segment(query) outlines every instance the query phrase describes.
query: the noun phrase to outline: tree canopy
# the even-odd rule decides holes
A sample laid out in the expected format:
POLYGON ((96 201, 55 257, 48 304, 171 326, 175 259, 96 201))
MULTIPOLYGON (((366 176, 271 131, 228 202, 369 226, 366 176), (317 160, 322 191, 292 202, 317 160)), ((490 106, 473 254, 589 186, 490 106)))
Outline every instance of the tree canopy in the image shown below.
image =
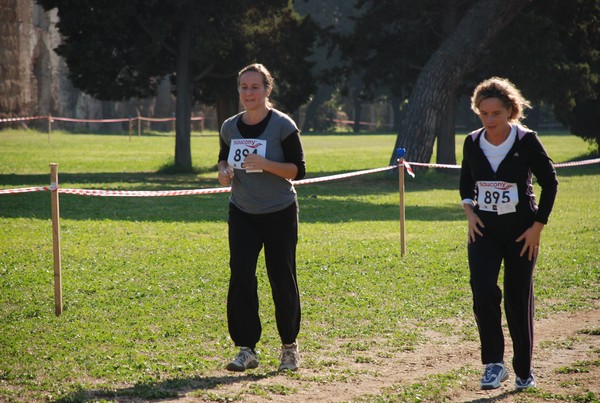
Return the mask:
POLYGON ((311 99, 304 123, 314 126, 315 107, 337 93, 352 95, 358 109, 361 100, 383 95, 392 101, 402 118, 395 147, 407 147, 407 158, 429 162, 436 139, 438 163, 455 163, 454 120, 458 98, 469 95, 476 83, 493 75, 508 77, 534 102, 552 106, 558 120, 583 137, 598 141, 599 133, 596 117, 600 103, 600 0, 425 0, 416 2, 407 0, 321 0, 290 1, 286 0, 234 0, 226 2, 191 0, 142 0, 97 2, 90 0, 36 0, 47 9, 58 7, 59 29, 65 40, 56 52, 65 57, 74 85, 98 99, 114 100, 152 96, 164 76, 170 76, 177 96, 177 134, 175 162, 179 166, 191 168, 189 121, 192 102, 215 105, 220 121, 238 111, 235 75, 244 65, 257 61, 265 63, 275 75, 276 87, 272 97, 278 108, 291 113, 311 99), (335 47, 316 47, 317 39, 332 40, 335 47), (294 9, 300 10, 305 17, 300 17, 294 9))
POLYGON ((190 127, 191 107, 193 102, 216 105, 221 118, 238 111, 235 78, 241 68, 252 62, 262 62, 274 73, 277 86, 272 98, 283 111, 293 112, 315 91, 310 76, 311 63, 307 60, 318 32, 310 18, 301 18, 293 9, 288 0, 242 0, 217 2, 205 0, 133 0, 125 2, 113 0, 99 2, 91 0, 37 0, 46 10, 58 8, 58 27, 64 41, 55 51, 64 57, 69 68, 70 78, 76 87, 100 100, 122 100, 134 97, 147 97, 155 94, 158 85, 166 75, 171 77, 177 97, 175 165, 183 169, 191 169, 190 127))
POLYGON ((573 129, 589 121, 587 133, 594 130, 589 116, 583 120, 574 116, 588 115, 598 97, 600 28, 600 0, 578 0, 566 3, 559 0, 508 2, 501 4, 485 0, 428 0, 417 2, 398 0, 358 0, 357 5, 365 10, 357 19, 354 31, 339 41, 349 71, 358 72, 364 85, 363 94, 388 93, 403 100, 404 119, 398 133, 397 146, 404 145, 415 160, 428 161, 432 153, 434 140, 438 139, 437 162, 454 163, 454 119, 457 99, 470 93, 477 82, 492 75, 504 76, 515 82, 529 98, 536 102, 551 105, 558 120, 573 129))
POLYGON ((489 73, 510 77, 533 102, 551 105, 556 119, 570 129, 575 134, 600 143, 600 127, 593 122, 598 122, 600 111, 600 0, 577 0, 566 2, 558 0, 538 1, 525 8, 507 27, 497 50, 486 57, 478 75, 489 73))

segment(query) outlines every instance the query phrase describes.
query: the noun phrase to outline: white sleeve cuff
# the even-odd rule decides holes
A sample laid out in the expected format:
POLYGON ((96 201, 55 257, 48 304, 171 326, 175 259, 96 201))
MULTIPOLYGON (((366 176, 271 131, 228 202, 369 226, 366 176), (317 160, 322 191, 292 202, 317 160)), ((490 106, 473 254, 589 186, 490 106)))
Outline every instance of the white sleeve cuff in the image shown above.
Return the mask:
POLYGON ((470 204, 471 206, 475 206, 475 202, 471 199, 470 198, 466 198, 461 201, 461 206, 466 204, 470 204))

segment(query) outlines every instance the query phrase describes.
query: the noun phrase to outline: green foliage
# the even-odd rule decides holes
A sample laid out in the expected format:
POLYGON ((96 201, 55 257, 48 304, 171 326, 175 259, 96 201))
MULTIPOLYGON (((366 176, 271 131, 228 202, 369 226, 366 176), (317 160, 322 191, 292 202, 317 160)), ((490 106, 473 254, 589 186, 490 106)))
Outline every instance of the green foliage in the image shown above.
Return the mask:
MULTIPOLYGON (((261 369, 239 377, 224 376, 223 363, 235 353, 227 332, 225 306, 228 278, 227 225, 227 194, 158 198, 88 197, 64 194, 60 197, 64 313, 59 317, 54 316, 52 247, 49 192, 0 195, 0 401, 92 401, 170 399, 183 393, 215 401, 229 401, 251 395, 275 399, 280 395, 294 395, 296 389, 280 385, 247 387, 238 395, 229 395, 219 388, 232 382, 249 382, 273 376, 279 345, 268 282, 262 262, 257 270, 264 332, 259 348, 261 369)), ((417 178, 406 177, 407 255, 400 257, 397 177, 384 173, 297 187, 301 211, 298 262, 303 318, 300 340, 306 366, 319 370, 316 375, 302 374, 278 375, 315 383, 352 381, 361 375, 359 370, 340 371, 340 349, 359 363, 384 363, 392 355, 429 342, 430 331, 470 340, 477 337, 472 315, 465 244, 467 230, 459 204, 457 171, 443 172, 417 172, 417 178)), ((59 183, 62 188, 141 190, 191 189, 217 187, 214 166, 219 143, 215 133, 193 137, 192 146, 199 162, 193 174, 166 174, 158 171, 169 159, 174 139, 166 136, 141 137, 52 134, 13 131, 0 133, 0 188, 40 186, 49 184, 48 162, 59 162, 59 183)), ((598 293, 600 270, 596 248, 600 231, 600 180, 597 165, 559 169, 560 190, 555 209, 543 236, 536 278, 536 305, 538 316, 590 307, 598 293)), ((394 134, 357 136, 310 135, 303 138, 310 177, 386 166, 394 134)), ((391 401, 407 399, 439 400, 471 370, 464 368, 448 374, 438 374, 408 387, 393 387, 387 392, 391 401)), ((587 156, 585 141, 569 135, 548 135, 541 138, 556 163, 587 156)))
POLYGON ((483 72, 476 73, 476 81, 483 76, 496 75, 508 77, 516 83, 526 96, 536 103, 544 101, 553 107, 555 117, 562 123, 569 127, 572 133, 581 137, 598 143, 597 117, 600 113, 600 53, 597 48, 600 40, 600 0, 580 0, 565 2, 558 0, 540 2, 532 2, 506 29, 500 41, 478 70, 483 72), (532 48, 531 43, 537 43, 532 48))
POLYGON ((225 88, 235 96, 235 76, 243 66, 256 61, 265 63, 274 71, 280 84, 277 96, 284 110, 293 111, 306 101, 315 87, 305 79, 310 76, 310 63, 305 59, 309 54, 317 32, 310 18, 299 18, 287 0, 183 1, 138 0, 123 2, 112 0, 107 1, 37 0, 46 10, 57 8, 59 20, 58 27, 64 38, 56 53, 64 57, 69 69, 69 76, 74 85, 100 100, 121 100, 137 97, 149 97, 155 94, 157 85, 167 76, 177 82, 176 68, 178 63, 189 63, 192 74, 190 93, 194 93, 196 102, 215 105, 219 92, 225 88), (183 35, 189 27, 189 46, 184 46, 183 35))
MULTIPOLYGON (((600 41, 600 0, 578 0, 569 2, 551 0, 530 2, 497 36, 493 43, 477 60, 472 67, 461 73, 467 78, 458 83, 459 95, 470 96, 475 85, 483 79, 496 75, 510 78, 536 104, 543 102, 552 106, 555 117, 575 134, 597 143, 598 136, 597 121, 600 111, 600 53, 597 48, 600 41)), ((430 0, 420 2, 391 0, 362 0, 358 2, 363 12, 355 19, 356 23, 353 32, 339 36, 338 44, 346 64, 342 69, 347 75, 358 74, 362 81, 362 95, 370 100, 374 94, 388 94, 407 99, 425 65, 440 47, 453 33, 469 9, 479 3, 473 0, 457 2, 430 0)), ((455 83, 441 82, 439 88, 440 94, 455 83)), ((415 103, 422 94, 412 93, 410 102, 415 103)), ((403 127, 412 135, 415 131, 413 127, 403 127)), ((485 32, 474 33, 483 40, 485 32)), ((466 38, 457 38, 457 42, 464 43, 466 38)))
POLYGON ((417 66, 424 66, 433 53, 440 45, 447 33, 440 35, 444 20, 451 15, 462 15, 473 1, 462 2, 458 6, 454 3, 448 7, 448 2, 433 0, 415 2, 406 0, 389 0, 377 1, 365 0, 358 3, 363 13, 358 17, 353 32, 339 37, 339 44, 343 57, 350 62, 349 70, 361 75, 367 93, 372 92, 378 87, 388 88, 390 93, 399 97, 406 98, 411 90, 420 70, 417 66), (446 7, 457 8, 450 12, 446 7))
POLYGON ((600 91, 598 91, 598 97, 597 99, 580 102, 574 107, 567 117, 569 124, 573 133, 587 140, 591 143, 596 145, 596 147, 600 146, 600 130, 598 129, 600 126, 600 91))
POLYGON ((217 106, 218 124, 239 111, 235 80, 238 70, 252 62, 265 62, 276 73, 279 85, 275 96, 284 111, 293 111, 306 101, 314 89, 314 84, 306 79, 310 74, 311 63, 307 61, 316 33, 309 18, 302 19, 294 12, 288 0, 219 1, 173 0, 135 0, 124 3, 112 0, 106 2, 62 0, 36 0, 46 11, 57 7, 59 20, 57 26, 63 39, 56 52, 64 58, 68 66, 69 78, 76 87, 100 100, 123 100, 135 97, 148 97, 155 94, 157 86, 166 76, 172 80, 176 97, 176 128, 175 161, 176 169, 181 172, 191 172, 190 127, 191 105, 195 102, 217 106), (261 29, 247 29, 255 26, 261 29))

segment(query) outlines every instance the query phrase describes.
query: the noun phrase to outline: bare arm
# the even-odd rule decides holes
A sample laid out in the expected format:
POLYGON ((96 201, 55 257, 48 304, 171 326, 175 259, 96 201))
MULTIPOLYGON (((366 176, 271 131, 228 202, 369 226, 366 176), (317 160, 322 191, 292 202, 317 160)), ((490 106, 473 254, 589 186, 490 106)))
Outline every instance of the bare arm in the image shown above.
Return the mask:
POLYGON ((296 176, 298 172, 298 168, 295 164, 286 162, 278 162, 269 160, 257 154, 249 154, 244 161, 244 167, 251 169, 261 169, 264 171, 268 172, 286 179, 293 180, 296 176))

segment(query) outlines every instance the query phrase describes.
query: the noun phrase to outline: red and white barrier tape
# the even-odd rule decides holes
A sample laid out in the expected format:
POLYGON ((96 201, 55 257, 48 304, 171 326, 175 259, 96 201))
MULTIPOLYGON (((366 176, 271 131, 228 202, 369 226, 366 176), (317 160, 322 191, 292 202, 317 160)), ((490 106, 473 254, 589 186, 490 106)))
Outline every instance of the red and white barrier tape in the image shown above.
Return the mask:
POLYGON ((137 118, 135 118, 142 121, 159 122, 164 122, 173 121, 177 120, 173 117, 165 118, 148 118, 139 116, 141 117, 137 118))
MULTIPOLYGON (((58 121, 70 122, 85 123, 112 123, 125 122, 137 120, 155 122, 162 122, 175 121, 176 117, 160 118, 150 118, 138 116, 129 118, 101 119, 83 119, 62 117, 46 116, 32 116, 29 117, 0 118, 0 123, 7 122, 14 122, 45 119, 51 122, 58 121)), ((191 117, 191 121, 199 121, 204 120, 204 117, 191 117)))
MULTIPOLYGON (((129 191, 107 190, 85 189, 79 189, 59 188, 57 192, 65 194, 72 194, 86 196, 119 197, 153 197, 176 196, 225 193, 231 192, 231 187, 222 187, 218 188, 198 189, 163 191, 129 191)), ((293 185, 300 185, 334 180, 346 178, 372 173, 384 171, 396 168, 395 165, 386 167, 329 176, 302 180, 293 181, 293 185)), ((56 190, 56 185, 49 187, 38 187, 11 189, 0 189, 0 194, 7 194, 22 193, 49 190, 56 190)))
MULTIPOLYGON (((194 195, 207 194, 226 193, 231 191, 231 187, 222 187, 218 188, 201 189, 183 190, 161 191, 129 191, 78 189, 59 189, 59 193, 80 195, 87 196, 124 197, 148 197, 175 196, 194 195)), ((293 181, 293 185, 300 185, 340 179, 388 170, 396 168, 394 165, 387 167, 349 173, 309 179, 293 181)))
POLYGON ((80 119, 72 118, 56 117, 52 117, 50 118, 52 122, 57 121, 73 122, 86 123, 109 123, 126 122, 134 119, 123 118, 111 119, 80 119))
POLYGON ((24 117, 4 118, 0 118, 0 122, 13 122, 24 121, 42 119, 46 119, 49 117, 45 116, 33 116, 31 117, 24 117))
POLYGON ((229 187, 223 187, 221 188, 199 189, 163 191, 129 191, 107 190, 81 189, 66 189, 59 188, 59 193, 80 195, 85 196, 121 197, 154 197, 177 196, 209 194, 223 193, 230 192, 231 188, 229 187))
POLYGON ((34 192, 45 191, 54 190, 56 189, 55 185, 54 187, 42 186, 44 187, 30 187, 26 188, 6 189, 0 189, 0 195, 3 194, 10 194, 23 193, 34 192))
POLYGON ((556 168, 565 167, 588 165, 600 163, 600 158, 596 158, 598 159, 592 159, 588 160, 571 162, 554 164, 555 169, 556 168))
POLYGON ((396 166, 390 166, 386 167, 366 170, 328 176, 322 177, 299 180, 293 182, 294 185, 301 185, 341 179, 372 173, 380 172, 397 168, 396 166))
POLYGON ((415 175, 410 165, 406 160, 402 160, 404 166, 406 170, 411 177, 415 178, 415 175))
MULTIPOLYGON (((588 160, 571 162, 565 163, 556 163, 552 165, 557 168, 576 166, 589 165, 600 163, 600 158, 592 159, 588 160)), ((460 165, 440 164, 421 163, 415 162, 410 162, 411 165, 418 166, 422 166, 434 168, 449 168, 460 169, 461 167, 460 165)))
POLYGON ((411 162, 408 164, 416 166, 422 166, 434 168, 451 168, 453 169, 462 167, 460 165, 442 164, 421 163, 417 162, 411 162))
MULTIPOLYGON (((221 187, 219 188, 196 189, 184 190, 160 191, 126 191, 110 190, 78 189, 58 188, 59 193, 89 196, 120 197, 153 197, 176 196, 209 194, 226 193, 231 191, 231 187, 221 187)), ((392 164, 391 166, 328 176, 293 181, 293 185, 302 185, 342 179, 390 170, 398 168, 392 164)), ((9 189, 0 189, 0 195, 44 191, 52 190, 56 191, 57 187, 54 183, 50 186, 9 189)), ((410 165, 423 166, 437 168, 461 168, 457 165, 420 163, 403 161, 403 164, 409 174, 413 177, 415 177, 410 165)), ((575 166, 588 165, 600 163, 600 158, 566 163, 553 164, 556 168, 575 166)))
MULTIPOLYGON (((141 115, 138 119, 138 117, 134 118, 137 119, 144 121, 157 122, 161 122, 176 121, 176 117, 162 118, 151 118, 141 117, 141 115)), ((204 117, 191 117, 190 121, 200 121, 204 120, 204 117)), ((134 120, 133 117, 132 120, 134 120)))

